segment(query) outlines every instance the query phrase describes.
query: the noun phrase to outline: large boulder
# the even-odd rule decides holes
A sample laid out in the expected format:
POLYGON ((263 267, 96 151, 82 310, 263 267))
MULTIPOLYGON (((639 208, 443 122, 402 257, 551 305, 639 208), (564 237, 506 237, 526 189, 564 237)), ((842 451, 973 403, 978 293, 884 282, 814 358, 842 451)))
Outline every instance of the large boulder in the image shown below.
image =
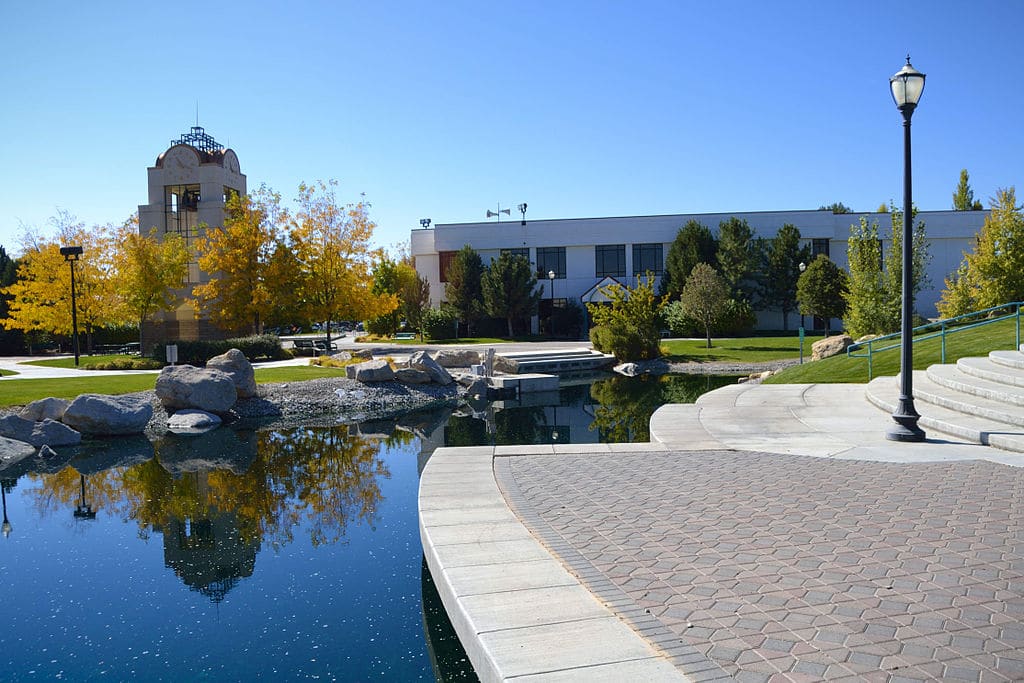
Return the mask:
POLYGON ((37 448, 45 445, 52 446, 78 445, 82 438, 80 433, 60 422, 47 418, 37 422, 13 415, 8 415, 0 419, 0 435, 9 438, 28 443, 37 448))
POLYGON ((830 336, 816 342, 812 346, 812 361, 823 359, 843 353, 853 342, 852 338, 848 335, 842 334, 830 336))
POLYGON ((190 365, 167 366, 162 370, 156 381, 155 392, 165 409, 170 413, 185 409, 196 409, 217 414, 227 413, 237 400, 237 390, 234 380, 227 374, 217 369, 205 368, 197 368, 190 365))
POLYGON ((242 352, 237 349, 230 349, 226 353, 209 359, 206 365, 207 369, 216 369, 230 376, 234 382, 238 398, 249 398, 257 395, 257 386, 255 380, 253 367, 242 352))
POLYGON ((23 441, 2 436, 0 436, 0 472, 13 467, 22 461, 34 455, 37 449, 28 443, 23 441))
POLYGON ((74 429, 84 433, 96 435, 118 435, 137 434, 142 432, 151 418, 153 411, 152 405, 144 400, 128 396, 115 396, 92 394, 82 394, 72 401, 64 413, 63 422, 74 429))
POLYGON ((38 422, 47 419, 60 421, 70 401, 63 399, 53 397, 50 397, 34 401, 23 407, 19 413, 21 417, 34 422, 38 422))
POLYGON ((472 365, 480 363, 480 355, 477 351, 469 349, 442 349, 434 352, 432 357, 441 367, 446 368, 454 367, 461 368, 466 368, 472 365))
POLYGON ((395 378, 394 372, 386 360, 371 360, 356 364, 346 366, 346 376, 351 379, 366 383, 389 381, 393 381, 395 378))
POLYGON ((401 368, 393 372, 396 380, 402 383, 409 384, 422 384, 431 382, 431 377, 426 371, 414 368, 401 368))
POLYGON ((433 382, 443 385, 452 384, 454 380, 447 370, 443 367, 428 353, 424 351, 417 351, 410 355, 409 360, 409 367, 415 369, 425 371, 430 377, 433 382))

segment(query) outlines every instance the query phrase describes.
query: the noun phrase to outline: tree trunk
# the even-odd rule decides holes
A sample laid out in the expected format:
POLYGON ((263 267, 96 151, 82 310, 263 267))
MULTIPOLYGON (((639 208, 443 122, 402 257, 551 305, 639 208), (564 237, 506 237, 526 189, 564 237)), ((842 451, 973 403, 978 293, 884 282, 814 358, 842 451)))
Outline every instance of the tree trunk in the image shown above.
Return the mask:
POLYGON ((706 326, 706 348, 710 349, 712 346, 711 337, 710 326, 706 326))
POLYGON ((508 335, 510 339, 514 336, 513 331, 513 323, 512 318, 511 316, 507 317, 508 335))

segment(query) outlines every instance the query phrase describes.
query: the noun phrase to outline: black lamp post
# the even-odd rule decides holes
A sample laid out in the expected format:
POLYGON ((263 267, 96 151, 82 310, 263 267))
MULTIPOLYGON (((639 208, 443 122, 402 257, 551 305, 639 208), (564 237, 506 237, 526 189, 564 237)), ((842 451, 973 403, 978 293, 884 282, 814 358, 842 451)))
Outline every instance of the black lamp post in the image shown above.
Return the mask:
POLYGON ((921 97, 925 83, 925 74, 916 71, 911 64, 908 54, 906 65, 890 79, 891 92, 897 107, 903 116, 904 136, 904 202, 902 236, 902 305, 900 394, 897 406, 892 415, 895 424, 886 432, 886 438, 893 441, 918 442, 925 440, 925 433, 918 425, 919 415, 915 409, 913 397, 913 380, 912 317, 913 305, 912 238, 913 234, 911 152, 911 117, 921 97))
POLYGON ((517 208, 522 215, 521 225, 524 226, 526 225, 526 221, 525 217, 527 209, 527 203, 523 202, 518 205, 517 208))
POLYGON ((553 340, 555 334, 554 329, 554 303, 553 288, 556 275, 553 270, 549 270, 548 277, 550 284, 550 318, 549 320, 551 336, 553 340))
MULTIPOLYGON (((800 353, 800 364, 802 364, 804 357, 805 321, 802 306, 801 308, 799 333, 800 353)), ((807 266, 805 262, 800 262, 798 267, 801 275, 801 277, 806 270, 807 266)))
POLYGON ((75 367, 79 366, 80 352, 77 324, 76 290, 75 283, 75 271, 74 264, 81 256, 84 249, 80 246, 60 247, 60 253, 70 265, 71 273, 72 320, 73 324, 73 342, 75 358, 75 367))

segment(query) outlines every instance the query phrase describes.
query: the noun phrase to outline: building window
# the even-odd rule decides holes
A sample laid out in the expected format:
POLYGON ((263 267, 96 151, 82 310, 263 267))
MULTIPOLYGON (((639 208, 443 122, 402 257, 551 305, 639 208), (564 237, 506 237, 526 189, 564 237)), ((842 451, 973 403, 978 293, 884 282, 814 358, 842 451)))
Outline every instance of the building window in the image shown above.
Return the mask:
POLYGON ((439 278, 440 282, 444 283, 448 282, 448 273, 451 266, 457 253, 456 251, 443 251, 439 253, 439 278))
POLYGON ((566 279, 566 256, 565 247, 539 247, 536 249, 537 257, 537 268, 538 278, 542 280, 548 278, 548 273, 552 271, 555 273, 556 279, 566 279))
POLYGON ((523 247, 525 248, 513 248, 501 249, 500 252, 502 256, 507 254, 511 256, 520 256, 524 258, 529 262, 529 248, 523 247))
POLYGON ((658 243, 633 244, 633 276, 643 276, 649 271, 658 276, 664 275, 663 244, 658 243))
POLYGON ((625 244, 619 244, 617 245, 599 245, 595 246, 595 277, 623 277, 626 275, 625 256, 625 244))
POLYGON ((830 257, 829 246, 829 239, 825 238, 816 238, 812 240, 812 260, 820 254, 824 254, 826 257, 830 257))

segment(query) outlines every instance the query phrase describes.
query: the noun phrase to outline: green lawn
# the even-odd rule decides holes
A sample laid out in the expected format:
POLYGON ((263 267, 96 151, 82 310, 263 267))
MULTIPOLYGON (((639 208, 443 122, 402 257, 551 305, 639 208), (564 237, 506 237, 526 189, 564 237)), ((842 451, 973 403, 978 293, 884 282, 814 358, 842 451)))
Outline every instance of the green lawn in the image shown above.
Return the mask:
MULTIPOLYGON (((51 396, 61 398, 72 399, 83 393, 95 393, 115 395, 154 389, 157 373, 147 373, 116 375, 86 375, 81 377, 13 380, 7 382, 0 380, 0 407, 24 405, 32 401, 51 396)), ((288 366, 271 368, 257 368, 255 372, 257 383, 274 383, 300 381, 325 377, 345 376, 345 368, 326 368, 315 366, 288 366)))
MULTIPOLYGON (((737 338, 712 338, 712 348, 706 348, 706 339, 687 339, 662 341, 662 350, 667 351, 666 359, 672 362, 760 362, 798 358, 800 354, 800 344, 799 337, 795 335, 787 336, 764 336, 737 338)), ((823 337, 807 335, 804 341, 804 349, 805 359, 810 357, 811 345, 823 337)))
MULTIPOLYGON (((843 354, 834 357, 789 368, 767 379, 765 383, 865 383, 869 381, 867 358, 849 358, 843 354)), ((953 333, 946 337, 946 363, 954 363, 958 358, 985 356, 992 350, 1015 348, 1015 321, 1005 320, 983 327, 953 333)), ((933 339, 916 343, 913 348, 915 369, 925 369, 929 366, 941 362, 941 339, 933 339)), ((874 354, 873 365, 873 377, 898 374, 900 367, 900 348, 874 354)))
MULTIPOLYGON (((133 357, 121 354, 109 354, 106 355, 80 356, 80 368, 87 368, 91 366, 119 361, 123 361, 133 357)), ((71 357, 65 357, 49 359, 28 361, 23 364, 46 367, 67 368, 75 368, 74 357, 71 357)))

